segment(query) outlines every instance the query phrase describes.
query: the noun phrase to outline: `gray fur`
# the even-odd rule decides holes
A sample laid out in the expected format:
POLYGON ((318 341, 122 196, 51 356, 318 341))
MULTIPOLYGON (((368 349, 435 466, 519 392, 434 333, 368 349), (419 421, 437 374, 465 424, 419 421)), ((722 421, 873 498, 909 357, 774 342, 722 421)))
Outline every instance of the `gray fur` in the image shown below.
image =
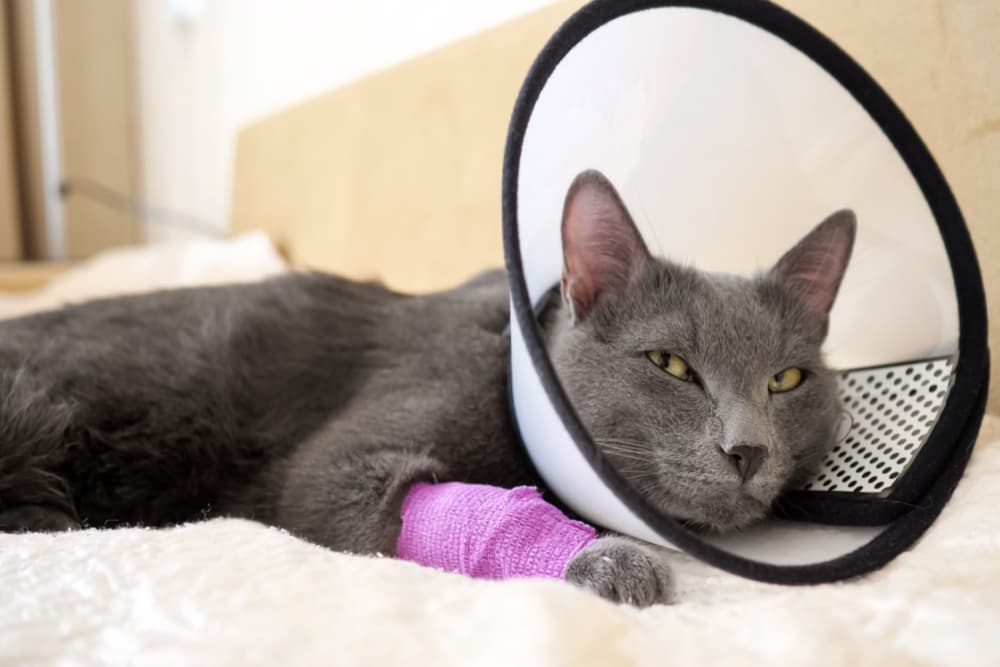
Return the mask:
MULTIPOLYGON (((401 502, 414 480, 449 480, 505 486, 540 484, 517 442, 509 411, 506 385, 508 300, 504 272, 488 272, 451 291, 416 297, 320 274, 297 273, 250 285, 190 289, 95 301, 0 324, 0 530, 56 530, 80 526, 165 525, 215 516, 241 516, 277 525, 319 544, 343 551, 394 554, 401 502)), ((575 267, 627 269, 627 275, 584 277, 590 291, 582 308, 556 304, 542 315, 546 336, 560 378, 601 449, 653 504, 694 525, 717 530, 736 529, 762 517, 784 485, 811 472, 831 442, 837 406, 833 380, 819 353, 827 324, 803 304, 802 292, 776 270, 753 279, 709 275, 649 257, 640 239, 616 246, 615 235, 634 234, 634 227, 611 219, 610 247, 642 254, 624 265, 620 253, 610 265, 579 255, 575 267), (724 450, 749 442, 768 447, 768 456, 755 476, 744 485, 724 450), (650 349, 671 350, 687 358, 702 384, 671 379, 643 356, 650 349), (766 377, 793 364, 809 370, 801 388, 776 398, 766 395, 766 377)), ((648 604, 669 598, 671 578, 657 549, 608 535, 570 564, 568 579, 612 599, 648 604)), ((612 187, 589 171, 582 179, 612 187)))

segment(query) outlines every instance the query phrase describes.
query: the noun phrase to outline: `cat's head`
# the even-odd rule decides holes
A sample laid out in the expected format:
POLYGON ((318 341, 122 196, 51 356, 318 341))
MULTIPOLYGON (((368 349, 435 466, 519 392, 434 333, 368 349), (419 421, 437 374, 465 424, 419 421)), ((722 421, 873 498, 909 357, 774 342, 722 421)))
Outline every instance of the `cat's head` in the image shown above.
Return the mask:
POLYGON ((841 412, 835 380, 820 353, 828 328, 828 316, 851 254, 856 224, 851 211, 835 212, 781 257, 773 268, 752 278, 708 273, 655 258, 649 253, 620 197, 603 174, 588 170, 577 177, 566 196, 562 224, 564 252, 563 307, 552 315, 550 352, 559 377, 575 409, 600 450, 625 479, 660 510, 690 524, 719 531, 742 527, 765 516, 781 491, 811 476, 833 444, 841 412))

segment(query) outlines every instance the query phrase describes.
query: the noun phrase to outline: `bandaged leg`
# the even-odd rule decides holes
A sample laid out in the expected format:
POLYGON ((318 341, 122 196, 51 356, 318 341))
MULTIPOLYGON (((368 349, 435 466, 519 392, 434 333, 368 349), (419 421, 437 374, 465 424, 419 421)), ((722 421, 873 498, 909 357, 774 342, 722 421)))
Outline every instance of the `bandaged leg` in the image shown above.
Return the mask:
POLYGON ((503 579, 519 577, 542 577, 562 579, 571 559, 596 539, 596 531, 589 525, 569 519, 558 509, 544 501, 535 487, 500 488, 491 486, 456 483, 428 484, 419 482, 410 489, 402 508, 402 528, 397 546, 397 557, 444 570, 487 579, 503 579))

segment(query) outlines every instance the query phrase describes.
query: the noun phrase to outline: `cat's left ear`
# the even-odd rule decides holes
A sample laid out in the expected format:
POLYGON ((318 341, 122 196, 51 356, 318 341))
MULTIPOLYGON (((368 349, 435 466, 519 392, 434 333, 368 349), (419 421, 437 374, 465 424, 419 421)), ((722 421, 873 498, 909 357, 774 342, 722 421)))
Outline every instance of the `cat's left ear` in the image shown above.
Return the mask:
POLYGON ((564 205, 562 223, 564 266, 562 285, 563 298, 570 306, 573 320, 585 319, 601 295, 618 292, 627 285, 650 258, 649 252, 622 200, 609 180, 598 171, 590 170, 579 174, 569 188, 564 205))
POLYGON ((856 233, 856 218, 851 210, 841 210, 830 215, 782 257, 771 272, 792 289, 806 310, 820 327, 824 336, 828 327, 828 315, 832 307, 848 264, 853 247, 856 233))

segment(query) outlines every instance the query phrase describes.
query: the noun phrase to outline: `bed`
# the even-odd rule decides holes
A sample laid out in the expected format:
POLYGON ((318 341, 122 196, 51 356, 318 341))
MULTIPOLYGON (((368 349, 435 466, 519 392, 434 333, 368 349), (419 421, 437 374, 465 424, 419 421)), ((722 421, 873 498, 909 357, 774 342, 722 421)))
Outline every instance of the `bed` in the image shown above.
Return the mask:
MULTIPOLYGON (((543 664, 762 664, 1000 665, 1000 518, 1000 403, 995 391, 965 478, 943 514, 919 544, 882 570, 855 582, 797 588, 764 585, 727 575, 680 554, 675 557, 679 604, 640 610, 610 604, 558 581, 477 581, 388 559, 333 553, 252 521, 222 519, 159 530, 135 528, 0 536, 0 665, 543 664)), ((564 2, 263 120, 241 134, 234 186, 232 238, 113 251, 59 272, 40 287, 0 295, 0 317, 10 317, 96 296, 177 286, 253 280, 301 267, 322 268, 416 292, 446 286, 501 260, 498 213, 500 153, 511 99, 539 44, 579 2, 564 2), (390 120, 391 109, 406 103, 407 121, 390 120)), ((848 10, 815 0, 784 3, 838 41, 882 82, 923 134, 957 193, 978 247, 993 313, 1000 294, 1000 230, 995 223, 1000 81, 987 64, 1000 13, 981 5, 887 2, 848 10), (928 79, 941 89, 931 96, 928 79)), ((995 315, 991 341, 1000 342, 995 315)))

